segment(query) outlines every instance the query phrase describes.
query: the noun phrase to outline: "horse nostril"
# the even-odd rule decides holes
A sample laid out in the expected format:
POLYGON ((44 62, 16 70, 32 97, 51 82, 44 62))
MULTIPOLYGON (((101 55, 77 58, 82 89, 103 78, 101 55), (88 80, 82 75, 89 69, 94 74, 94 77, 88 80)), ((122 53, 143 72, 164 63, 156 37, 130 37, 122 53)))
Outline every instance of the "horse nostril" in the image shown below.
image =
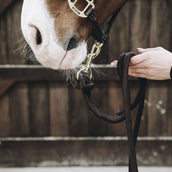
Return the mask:
POLYGON ((69 42, 68 45, 67 50, 70 50, 76 48, 78 44, 78 39, 76 37, 72 37, 69 42))
POLYGON ((42 37, 40 32, 37 28, 36 39, 36 44, 39 45, 42 43, 42 37))

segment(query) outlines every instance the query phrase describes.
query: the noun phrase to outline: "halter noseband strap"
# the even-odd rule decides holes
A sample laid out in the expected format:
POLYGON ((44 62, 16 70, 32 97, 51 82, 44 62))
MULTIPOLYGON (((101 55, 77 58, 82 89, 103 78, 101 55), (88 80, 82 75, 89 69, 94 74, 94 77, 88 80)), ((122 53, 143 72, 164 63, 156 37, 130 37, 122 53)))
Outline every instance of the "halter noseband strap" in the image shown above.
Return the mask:
POLYGON ((81 68, 78 72, 77 74, 77 78, 79 81, 79 75, 82 73, 80 72, 89 73, 90 79, 92 79, 92 75, 91 66, 92 60, 94 59, 100 54, 102 46, 104 45, 104 43, 108 38, 109 33, 113 23, 118 14, 122 7, 126 2, 127 0, 125 2, 113 15, 107 24, 101 29, 98 23, 95 9, 94 0, 84 0, 88 3, 82 11, 77 8, 76 5, 76 4, 78 0, 68 0, 68 3, 71 9, 74 13, 80 17, 84 18, 88 18, 89 20, 93 25, 93 30, 92 35, 95 40, 96 40, 92 48, 91 53, 87 55, 87 61, 86 65, 81 68))

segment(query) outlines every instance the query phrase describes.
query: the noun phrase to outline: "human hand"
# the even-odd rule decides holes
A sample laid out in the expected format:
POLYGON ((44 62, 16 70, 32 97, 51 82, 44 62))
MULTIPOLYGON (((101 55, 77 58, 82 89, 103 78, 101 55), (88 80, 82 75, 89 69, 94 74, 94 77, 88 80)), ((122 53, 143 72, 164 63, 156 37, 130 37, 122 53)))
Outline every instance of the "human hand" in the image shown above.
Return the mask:
MULTIPOLYGON (((148 48, 146 49, 138 48, 139 54, 131 58, 129 68, 129 75, 132 76, 137 77, 150 79, 155 80, 163 80, 170 79, 170 73, 172 65, 172 53, 168 51, 161 47, 156 47, 158 48, 148 48)), ((114 61, 110 64, 116 67, 117 65, 117 61, 114 61)))

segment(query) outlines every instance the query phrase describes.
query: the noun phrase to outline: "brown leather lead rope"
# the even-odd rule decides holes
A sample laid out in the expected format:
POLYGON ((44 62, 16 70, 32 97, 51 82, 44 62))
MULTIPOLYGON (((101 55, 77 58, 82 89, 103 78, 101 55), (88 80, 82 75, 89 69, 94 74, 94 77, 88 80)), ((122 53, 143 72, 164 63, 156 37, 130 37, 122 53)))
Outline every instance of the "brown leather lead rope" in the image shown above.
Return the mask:
POLYGON ((128 140, 129 148, 129 172, 138 172, 137 162, 136 157, 136 150, 135 150, 137 139, 138 134, 143 110, 145 97, 145 93, 146 79, 142 78, 139 78, 140 82, 140 88, 135 100, 131 105, 129 86, 128 83, 128 69, 130 58, 131 58, 136 54, 134 53, 125 53, 120 56, 118 63, 118 73, 122 84, 123 96, 123 110, 119 112, 117 112, 117 116, 110 116, 103 113, 94 103, 91 98, 91 91, 93 88, 94 84, 86 76, 82 75, 80 75, 80 86, 82 89, 83 95, 87 104, 94 115, 95 115, 99 118, 112 123, 118 123, 124 120, 126 121, 126 128, 128 140), (135 120, 134 129, 133 129, 132 125, 131 114, 131 110, 132 110, 139 105, 138 110, 138 112, 135 120))

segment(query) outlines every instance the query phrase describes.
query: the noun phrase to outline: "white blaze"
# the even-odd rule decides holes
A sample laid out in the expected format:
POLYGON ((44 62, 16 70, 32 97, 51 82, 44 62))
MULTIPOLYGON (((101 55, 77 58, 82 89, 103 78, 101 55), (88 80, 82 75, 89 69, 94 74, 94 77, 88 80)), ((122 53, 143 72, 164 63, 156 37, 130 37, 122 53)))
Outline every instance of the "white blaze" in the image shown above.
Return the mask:
POLYGON ((63 49, 59 42, 57 37, 56 36, 54 26, 54 20, 50 15, 46 5, 46 0, 24 0, 22 11, 21 22, 21 26, 23 34, 26 40, 30 46, 39 62, 43 64, 44 66, 56 69, 60 69, 58 68, 65 69, 74 68, 76 67, 85 59, 87 51, 86 44, 85 42, 80 43, 78 47, 67 52, 63 49), (38 28, 41 33, 42 39, 42 43, 39 45, 36 44, 36 36, 37 30, 38 28))

